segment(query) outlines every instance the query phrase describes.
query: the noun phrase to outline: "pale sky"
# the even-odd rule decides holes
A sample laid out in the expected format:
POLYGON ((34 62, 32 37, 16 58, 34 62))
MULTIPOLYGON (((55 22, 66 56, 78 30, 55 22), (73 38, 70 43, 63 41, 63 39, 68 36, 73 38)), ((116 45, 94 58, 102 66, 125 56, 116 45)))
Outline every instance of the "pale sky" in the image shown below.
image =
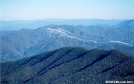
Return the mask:
POLYGON ((53 18, 57 19, 61 18, 66 19, 81 19, 85 18, 90 19, 134 19, 134 0, 0 0, 0 20, 27 20, 42 19, 53 18))

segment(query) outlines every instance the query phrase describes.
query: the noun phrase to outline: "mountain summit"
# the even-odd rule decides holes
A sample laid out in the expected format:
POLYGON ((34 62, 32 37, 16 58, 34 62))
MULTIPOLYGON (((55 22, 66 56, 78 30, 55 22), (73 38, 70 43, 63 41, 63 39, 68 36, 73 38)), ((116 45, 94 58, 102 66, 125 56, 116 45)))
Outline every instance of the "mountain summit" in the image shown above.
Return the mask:
POLYGON ((77 84, 102 84, 106 82, 107 81, 133 81, 134 79, 134 57, 123 52, 118 50, 107 50, 93 49, 89 50, 85 48, 81 47, 64 47, 59 49, 47 52, 34 56, 26 58, 12 62, 9 62, 1 63, 1 83, 4 84, 10 83, 13 84, 20 84, 24 83, 29 84, 77 84))

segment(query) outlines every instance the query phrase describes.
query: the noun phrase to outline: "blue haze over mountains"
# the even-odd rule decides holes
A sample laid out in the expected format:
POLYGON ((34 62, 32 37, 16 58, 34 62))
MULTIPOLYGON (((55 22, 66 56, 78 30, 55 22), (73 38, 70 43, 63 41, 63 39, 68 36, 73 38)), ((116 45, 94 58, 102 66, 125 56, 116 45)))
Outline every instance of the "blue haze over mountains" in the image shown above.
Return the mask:
POLYGON ((42 20, 20 20, 4 21, 0 20, 1 26, 0 31, 5 30, 18 30, 24 28, 30 29, 34 29, 39 27, 52 24, 61 25, 76 25, 74 26, 79 25, 83 25, 87 26, 92 25, 114 25, 118 24, 123 21, 125 21, 125 19, 119 20, 113 20, 115 19, 111 20, 95 19, 46 19, 42 20))
POLYGON ((22 20, 14 21, 0 21, 1 25, 0 32, 0 45, 1 43, 0 50, 0 57, 2 62, 15 60, 35 55, 48 51, 56 49, 63 47, 70 46, 85 47, 89 49, 97 48, 104 49, 116 49, 121 50, 130 54, 134 54, 134 20, 112 20, 92 19, 79 19, 75 20, 61 19, 47 19, 45 20, 38 20, 20 21, 22 20))

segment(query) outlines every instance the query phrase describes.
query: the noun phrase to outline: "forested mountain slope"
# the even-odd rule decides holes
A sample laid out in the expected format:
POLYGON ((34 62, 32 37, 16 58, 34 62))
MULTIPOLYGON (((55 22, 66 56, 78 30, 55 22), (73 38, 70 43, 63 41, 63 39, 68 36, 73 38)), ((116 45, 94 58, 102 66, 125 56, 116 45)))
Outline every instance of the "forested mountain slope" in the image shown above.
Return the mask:
POLYGON ((1 83, 4 84, 10 83, 11 84, 19 84, 23 83, 30 84, 64 84, 62 83, 71 84, 102 84, 106 82, 104 81, 114 81, 112 80, 119 81, 133 81, 134 79, 134 57, 121 51, 117 50, 107 50, 93 49, 89 50, 85 48, 79 47, 65 47, 59 49, 47 52, 34 56, 26 58, 12 62, 6 62, 1 64, 1 79, 2 77, 1 83))
POLYGON ((97 48, 106 49, 117 49, 122 50, 128 53, 133 54, 134 54, 134 20, 127 20, 129 21, 124 21, 117 25, 112 26, 106 25, 95 25, 89 26, 77 25, 78 26, 71 25, 49 25, 37 28, 38 29, 24 29, 12 31, 0 31, 0 61, 7 61, 20 59, 22 58, 31 56, 42 53, 43 52, 52 50, 57 49, 63 47, 70 46, 81 47, 85 47, 89 49, 97 48))

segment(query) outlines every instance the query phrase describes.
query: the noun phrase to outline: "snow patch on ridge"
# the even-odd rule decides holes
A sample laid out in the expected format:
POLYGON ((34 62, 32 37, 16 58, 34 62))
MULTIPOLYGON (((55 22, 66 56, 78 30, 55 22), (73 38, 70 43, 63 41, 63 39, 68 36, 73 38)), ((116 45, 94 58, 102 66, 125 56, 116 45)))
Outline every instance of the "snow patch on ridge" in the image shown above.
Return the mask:
POLYGON ((128 43, 127 43, 120 41, 108 41, 111 43, 116 43, 125 45, 129 46, 133 46, 131 45, 128 43))
POLYGON ((69 32, 60 28, 56 29, 51 28, 47 28, 47 32, 48 30, 51 34, 52 35, 58 35, 60 37, 66 37, 75 39, 79 40, 86 41, 86 40, 70 35, 73 34, 69 32))

